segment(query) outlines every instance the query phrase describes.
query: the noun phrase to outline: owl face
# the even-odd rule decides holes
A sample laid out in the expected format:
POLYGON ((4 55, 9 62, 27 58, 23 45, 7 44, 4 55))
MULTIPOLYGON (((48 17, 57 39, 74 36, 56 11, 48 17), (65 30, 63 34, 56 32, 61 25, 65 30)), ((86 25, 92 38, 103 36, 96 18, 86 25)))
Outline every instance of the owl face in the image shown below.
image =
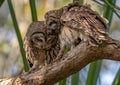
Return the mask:
POLYGON ((60 18, 62 14, 63 10, 51 10, 53 11, 48 11, 45 15, 46 23, 47 27, 53 31, 53 32, 58 34, 59 32, 60 34, 60 30, 62 26, 60 19, 60 18))
POLYGON ((31 24, 30 25, 28 29, 25 37, 25 42, 26 40, 27 46, 28 44, 31 49, 37 48, 42 50, 46 48, 47 47, 46 38, 47 37, 46 32, 46 27, 44 21, 36 21, 38 22, 34 22, 31 24))
MULTIPOLYGON (((47 34, 41 33, 36 33, 31 36, 31 41, 30 39, 32 47, 39 48, 37 49, 47 50, 51 48, 51 47, 55 45, 54 41, 55 42, 57 42, 57 37, 56 36, 52 34, 49 34, 45 33, 47 34)), ((47 31, 46 30, 46 32, 47 32, 47 31)))
POLYGON ((54 17, 48 17, 50 18, 46 19, 46 23, 48 27, 48 28, 52 30, 52 32, 57 33, 61 32, 60 31, 61 25, 60 20, 54 17))
POLYGON ((33 47, 35 47, 41 49, 45 49, 46 45, 46 39, 45 41, 46 38, 44 33, 39 32, 37 33, 36 33, 31 36, 31 40, 30 40, 33 47))
POLYGON ((43 21, 39 21, 31 23, 27 31, 26 35, 24 39, 24 48, 26 52, 26 56, 29 61, 31 65, 31 68, 33 64, 33 67, 36 67, 34 63, 34 61, 38 61, 38 63, 36 64, 43 65, 46 63, 47 63, 47 64, 53 61, 53 59, 55 59, 56 58, 58 53, 60 49, 60 44, 58 38, 59 40, 58 36, 56 36, 53 32, 52 34, 52 30, 49 30, 46 26, 45 22, 43 21))
MULTIPOLYGON (((40 50, 48 50, 56 44, 55 42, 57 42, 58 38, 55 34, 55 33, 52 32, 54 31, 49 28, 47 28, 46 23, 45 25, 44 21, 36 21, 38 22, 34 22, 30 25, 28 30, 26 34, 26 38, 25 38, 28 46, 29 45, 32 49, 36 48, 40 50)), ((54 26, 53 24, 52 26, 54 26)), ((58 31, 57 29, 56 31, 58 31)))

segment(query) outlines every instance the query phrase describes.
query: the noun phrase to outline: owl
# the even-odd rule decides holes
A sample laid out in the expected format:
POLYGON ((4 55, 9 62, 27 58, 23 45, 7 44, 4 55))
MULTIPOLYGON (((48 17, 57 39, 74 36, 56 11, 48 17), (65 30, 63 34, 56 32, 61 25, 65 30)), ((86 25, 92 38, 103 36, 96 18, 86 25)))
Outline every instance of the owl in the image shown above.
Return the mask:
POLYGON ((46 13, 45 16, 47 26, 52 30, 56 30, 58 31, 57 35, 58 34, 60 39, 61 45, 60 44, 61 48, 60 53, 59 52, 58 57, 63 55, 64 49, 65 51, 66 46, 70 46, 71 47, 75 46, 76 41, 77 43, 78 44, 83 41, 83 42, 86 41, 91 45, 96 45, 102 43, 102 41, 106 40, 106 37, 104 36, 108 36, 107 31, 106 33, 107 27, 105 19, 100 16, 97 12, 92 10, 90 7, 90 5, 81 5, 77 2, 74 3, 72 3, 67 6, 65 6, 57 10, 53 10, 46 13))
POLYGON ((40 66, 40 67, 43 66, 44 66, 51 63, 56 57, 59 52, 60 48, 60 41, 58 37, 53 34, 52 34, 51 30, 48 29, 48 31, 44 21, 39 21, 31 23, 24 38, 24 47, 26 54, 26 56, 30 64, 30 68, 31 66, 33 70, 34 69, 40 66))

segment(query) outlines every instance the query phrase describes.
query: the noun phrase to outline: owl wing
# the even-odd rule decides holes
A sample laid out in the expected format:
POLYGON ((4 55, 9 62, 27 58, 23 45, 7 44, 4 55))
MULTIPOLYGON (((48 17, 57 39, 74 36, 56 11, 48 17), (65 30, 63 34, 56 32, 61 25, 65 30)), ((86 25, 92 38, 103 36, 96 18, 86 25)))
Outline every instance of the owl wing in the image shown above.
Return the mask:
POLYGON ((34 66, 33 65, 33 59, 31 55, 31 51, 30 53, 31 49, 29 43, 26 36, 25 38, 24 36, 24 45, 23 45, 26 55, 26 57, 28 61, 30 67, 34 66))
POLYGON ((81 6, 81 8, 76 10, 74 9, 70 10, 72 11, 68 11, 61 16, 61 21, 63 25, 69 27, 71 29, 73 29, 78 31, 82 31, 86 34, 85 35, 95 38, 96 36, 96 38, 100 38, 104 37, 101 35, 106 35, 107 25, 105 24, 107 24, 103 18, 96 12, 92 10, 89 8, 83 6, 83 9, 81 6))

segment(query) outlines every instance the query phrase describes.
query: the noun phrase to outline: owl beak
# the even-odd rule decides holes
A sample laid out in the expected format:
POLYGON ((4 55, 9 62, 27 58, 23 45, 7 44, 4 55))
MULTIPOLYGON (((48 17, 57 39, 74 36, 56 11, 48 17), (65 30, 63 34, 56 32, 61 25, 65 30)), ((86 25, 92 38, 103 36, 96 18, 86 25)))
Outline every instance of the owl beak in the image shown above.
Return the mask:
POLYGON ((44 44, 43 47, 44 48, 47 46, 44 44))
POLYGON ((43 49, 47 48, 46 47, 46 45, 44 44, 40 47, 43 49))

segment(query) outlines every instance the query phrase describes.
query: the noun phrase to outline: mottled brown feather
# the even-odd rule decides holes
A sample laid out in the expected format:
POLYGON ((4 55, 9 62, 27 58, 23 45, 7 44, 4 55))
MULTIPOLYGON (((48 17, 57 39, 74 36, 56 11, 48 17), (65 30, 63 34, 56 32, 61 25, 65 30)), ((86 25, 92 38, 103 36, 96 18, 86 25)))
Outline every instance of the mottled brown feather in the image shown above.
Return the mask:
MULTIPOLYGON (((71 45, 69 46, 75 45, 76 40, 84 41, 88 41, 88 44, 95 45, 100 44, 102 40, 103 41, 107 39, 103 36, 108 36, 106 31, 107 29, 107 25, 105 24, 107 24, 104 18, 100 16, 97 12, 92 10, 90 7, 90 5, 81 5, 78 2, 72 3, 57 10, 53 10, 46 13, 45 15, 46 23, 49 29, 54 30, 54 32, 52 33, 59 32, 55 34, 60 36, 59 37, 61 42, 61 49, 64 50, 65 50, 65 47, 71 45), (56 23, 52 23, 57 25, 52 26, 51 23, 52 22, 56 21, 56 23), (58 23, 58 22, 61 24, 60 26, 58 23)), ((60 50, 60 54, 59 52, 58 57, 63 51, 60 50)))
MULTIPOLYGON (((59 40, 60 41, 57 36, 53 35, 49 29, 47 31, 47 28, 44 21, 39 21, 31 23, 29 27, 28 28, 26 35, 24 39, 24 48, 26 52, 26 56, 31 65, 33 64, 33 67, 35 63, 36 60, 38 66, 43 66, 50 63, 56 58, 58 53, 60 49, 60 44, 59 40), (38 37, 38 40, 35 40, 37 39, 38 37), (34 39, 35 37, 36 39, 34 39)), ((34 67, 35 69, 36 67, 36 66, 34 67)))

